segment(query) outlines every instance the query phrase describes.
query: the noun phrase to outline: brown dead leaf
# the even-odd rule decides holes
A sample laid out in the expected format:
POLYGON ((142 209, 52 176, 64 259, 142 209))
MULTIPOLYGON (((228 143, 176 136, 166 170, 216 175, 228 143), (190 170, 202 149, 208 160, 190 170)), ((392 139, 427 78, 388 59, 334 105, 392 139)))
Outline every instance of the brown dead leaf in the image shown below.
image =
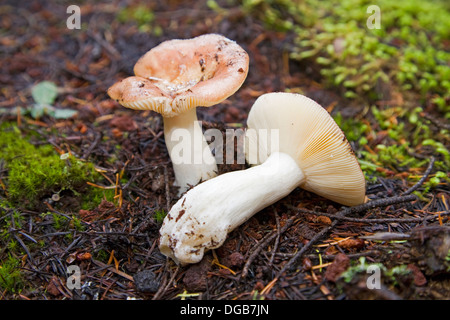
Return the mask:
POLYGON ((346 239, 344 240, 339 242, 338 246, 344 249, 360 249, 364 247, 364 240, 362 239, 346 239))
POLYGON ((427 281, 426 277, 424 275, 421 271, 416 265, 412 264, 408 264, 407 268, 412 271, 412 272, 414 276, 414 284, 417 286, 422 286, 426 285, 427 281))
POLYGON ((60 289, 61 287, 59 280, 56 276, 53 276, 50 280, 46 288, 48 293, 52 294, 51 295, 56 297, 57 296, 61 295, 60 289))
POLYGON ((305 214, 305 217, 309 222, 330 225, 332 221, 331 220, 329 217, 320 215, 310 214, 305 214))
POLYGON ((125 115, 121 115, 123 116, 117 116, 113 118, 110 122, 110 125, 121 131, 132 131, 137 129, 138 127, 136 123, 131 116, 125 115))
POLYGON ((76 255, 76 259, 79 261, 82 261, 89 260, 93 257, 92 256, 89 252, 81 252, 76 255))
POLYGON ((331 265, 328 266, 324 276, 328 281, 335 282, 344 271, 348 268, 350 264, 350 260, 348 256, 342 253, 338 253, 340 254, 337 254, 331 265))

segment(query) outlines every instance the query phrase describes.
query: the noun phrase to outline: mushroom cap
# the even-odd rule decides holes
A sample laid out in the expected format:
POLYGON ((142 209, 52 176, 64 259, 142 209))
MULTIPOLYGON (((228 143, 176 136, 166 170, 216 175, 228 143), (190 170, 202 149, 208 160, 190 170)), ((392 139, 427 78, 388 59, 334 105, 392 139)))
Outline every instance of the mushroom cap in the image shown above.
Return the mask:
POLYGON ((271 153, 277 151, 289 154, 296 162, 305 175, 304 181, 300 183, 299 187, 341 204, 350 206, 365 203, 365 178, 351 147, 342 131, 327 111, 321 106, 310 98, 299 94, 277 92, 264 94, 257 99, 249 113, 247 123, 248 129, 246 135, 247 139, 246 152, 247 162, 252 157, 257 159, 257 164, 263 163, 271 153), (272 129, 276 129, 277 135, 275 144, 271 145, 266 142, 272 139, 272 129))
POLYGON ((134 70, 136 77, 131 77, 114 84, 108 91, 109 96, 124 106, 129 108, 143 110, 153 110, 160 113, 165 117, 172 117, 198 106, 208 107, 219 103, 226 99, 237 91, 245 80, 248 74, 249 58, 247 53, 235 42, 217 34, 207 34, 190 39, 178 39, 166 41, 153 48, 140 58, 135 65, 134 70))
POLYGON ((141 77, 133 76, 124 79, 116 83, 108 89, 108 95, 125 107, 138 110, 153 110, 165 116, 170 116, 172 113, 171 103, 173 99, 163 92, 150 81, 141 77))

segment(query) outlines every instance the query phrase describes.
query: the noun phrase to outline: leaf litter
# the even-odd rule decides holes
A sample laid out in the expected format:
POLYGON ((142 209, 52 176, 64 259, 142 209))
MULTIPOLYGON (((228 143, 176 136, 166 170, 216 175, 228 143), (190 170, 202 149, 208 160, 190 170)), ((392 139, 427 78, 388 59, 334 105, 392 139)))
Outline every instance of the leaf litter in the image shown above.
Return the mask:
MULTIPOLYGON (((108 4, 87 2, 81 6, 87 29, 76 31, 65 28, 65 3, 50 1, 34 1, 26 9, 12 0, 0 5, 1 27, 7 35, 2 39, 1 108, 10 112, 0 113, 1 123, 12 122, 23 132, 38 133, 39 139, 33 142, 50 144, 62 154, 69 153, 80 159, 91 162, 102 176, 102 181, 90 184, 91 188, 109 192, 109 198, 103 193, 87 208, 80 208, 80 195, 73 192, 60 192, 58 201, 43 197, 40 207, 7 206, 7 168, 0 160, 0 218, 2 229, 1 265, 13 258, 17 261, 14 284, 0 281, 0 299, 256 299, 279 300, 364 298, 387 299, 444 299, 449 297, 449 187, 444 185, 430 190, 426 201, 415 196, 404 179, 380 176, 368 184, 367 195, 373 202, 356 208, 345 208, 300 189, 261 212, 230 234, 224 245, 210 253, 197 265, 181 267, 166 259, 158 250, 158 233, 162 217, 177 200, 172 167, 164 144, 162 119, 156 113, 128 111, 106 97, 106 89, 117 80, 132 74, 132 67, 140 56, 161 41, 183 37, 191 37, 207 32, 217 32, 237 41, 251 56, 250 73, 242 89, 216 108, 198 110, 204 128, 226 129, 245 126, 246 116, 254 100, 263 93, 294 88, 314 98, 325 107, 347 114, 360 112, 334 92, 307 76, 299 63, 285 59, 290 34, 267 30, 261 22, 236 8, 234 15, 225 15, 197 2, 158 2, 147 9, 154 13, 146 27, 129 22, 118 22, 116 15, 120 7, 117 1, 108 4), (382 264, 388 271, 399 265, 409 266, 405 273, 384 280, 382 291, 369 291, 361 285, 367 280, 367 273, 355 269, 350 282, 341 281, 340 274, 360 264, 361 256, 367 263, 382 264), (80 267, 82 286, 71 291, 67 286, 67 267, 74 264, 80 267), (12 112, 18 107, 27 108, 35 103, 49 104, 52 108, 31 115, 12 112), (69 111, 58 118, 52 109, 69 111)), ((423 183, 434 169, 422 167, 422 179, 414 186, 415 190, 423 190, 423 183)), ((234 164, 219 165, 220 173, 243 169, 246 165, 234 164)))

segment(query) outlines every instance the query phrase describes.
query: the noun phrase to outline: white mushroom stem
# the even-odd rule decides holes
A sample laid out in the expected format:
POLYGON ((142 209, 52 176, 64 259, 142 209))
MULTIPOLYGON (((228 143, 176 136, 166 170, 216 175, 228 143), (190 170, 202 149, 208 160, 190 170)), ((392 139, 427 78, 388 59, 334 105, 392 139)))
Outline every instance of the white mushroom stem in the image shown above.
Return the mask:
POLYGON ((187 192, 172 208, 166 217, 160 231, 160 251, 178 263, 185 264, 199 262, 203 257, 205 250, 217 248, 224 242, 228 233, 243 223, 259 211, 286 196, 304 181, 305 176, 293 158, 285 153, 272 153, 263 164, 244 170, 227 173, 210 180, 206 181, 187 192))
POLYGON ((195 186, 201 181, 207 180, 217 175, 217 166, 216 161, 211 151, 203 134, 200 123, 197 118, 196 109, 194 108, 174 117, 164 117, 164 132, 166 145, 173 165, 175 177, 175 185, 179 187, 179 196, 191 186, 195 186))

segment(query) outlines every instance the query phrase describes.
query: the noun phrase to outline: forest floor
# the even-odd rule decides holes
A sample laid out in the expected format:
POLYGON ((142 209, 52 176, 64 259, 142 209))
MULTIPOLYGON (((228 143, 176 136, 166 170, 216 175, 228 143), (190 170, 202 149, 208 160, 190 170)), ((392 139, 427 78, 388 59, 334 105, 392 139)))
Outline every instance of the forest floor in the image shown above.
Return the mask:
MULTIPOLYGON (((25 8, 13 0, 0 4, 0 98, 2 136, 0 157, 0 299, 154 299, 159 300, 182 299, 264 299, 268 300, 335 299, 448 299, 450 295, 450 224, 449 220, 450 190, 446 176, 432 185, 429 180, 436 176, 436 165, 444 156, 424 146, 420 166, 404 172, 380 165, 367 183, 368 205, 347 208, 298 188, 287 197, 260 212, 230 234, 222 247, 207 253, 201 263, 180 267, 159 252, 158 239, 163 216, 178 199, 172 167, 164 142, 162 119, 157 113, 125 109, 106 95, 107 89, 117 81, 133 74, 133 67, 138 58, 162 41, 178 38, 190 38, 206 33, 218 33, 238 42, 250 55, 249 74, 243 86, 231 97, 215 107, 196 109, 204 129, 219 128, 224 134, 227 129, 245 128, 246 117, 255 99, 263 93, 288 90, 305 94, 342 119, 360 119, 367 109, 357 101, 343 97, 339 91, 327 86, 308 64, 290 58, 289 48, 294 36, 290 31, 271 31, 255 16, 249 15, 237 6, 227 8, 226 13, 202 2, 188 1, 155 2, 149 11, 131 11, 139 5, 129 0, 129 10, 123 9, 123 1, 102 2, 86 1, 81 6, 82 30, 67 29, 67 5, 60 1, 30 1, 25 8), (48 163, 55 155, 64 165, 65 172, 79 168, 81 181, 71 176, 68 183, 46 184, 49 178, 43 173, 38 184, 46 190, 33 190, 32 176, 53 165, 48 163), (51 104, 58 110, 74 110, 75 114, 60 113, 59 117, 38 107, 31 93, 34 85, 49 80, 57 85, 57 94, 51 104), (81 270, 81 288, 70 289, 68 267, 75 265, 81 270), (31 160, 16 166, 22 174, 12 175, 14 161, 41 154, 45 155, 33 162, 37 167, 30 167, 31 160), (381 275, 379 289, 369 287, 374 279, 368 266, 375 266, 381 275), (20 149, 7 154, 8 145, 20 149), (13 179, 25 179, 24 184, 14 184, 13 179)), ((247 168, 244 164, 219 164, 220 174, 247 168)), ((367 125, 376 128, 377 118, 366 116, 367 125)), ((388 133, 380 129, 375 139, 380 143, 388 133)), ((442 117, 438 112, 430 112, 430 120, 442 117)), ((356 155, 361 145, 352 143, 356 155)))

